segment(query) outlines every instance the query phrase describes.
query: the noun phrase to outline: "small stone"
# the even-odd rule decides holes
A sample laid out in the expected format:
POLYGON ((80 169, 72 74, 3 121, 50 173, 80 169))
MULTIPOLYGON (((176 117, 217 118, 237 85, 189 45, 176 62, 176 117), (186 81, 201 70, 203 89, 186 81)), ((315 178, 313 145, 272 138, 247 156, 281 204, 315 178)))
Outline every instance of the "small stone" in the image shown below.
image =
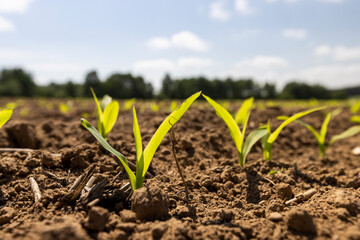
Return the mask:
POLYGON ((135 212, 138 219, 141 220, 154 220, 162 218, 168 216, 169 206, 170 205, 168 197, 163 193, 159 187, 155 186, 148 187, 144 187, 136 190, 133 194, 131 198, 131 210, 135 212))
POLYGON ((352 149, 351 153, 355 155, 360 155, 360 147, 354 147, 356 148, 352 149))
POLYGON ((270 220, 274 222, 278 222, 283 220, 283 216, 279 213, 278 212, 274 212, 270 214, 268 218, 270 220))
POLYGON ((101 207, 95 206, 89 210, 88 216, 86 220, 85 227, 90 230, 101 231, 105 228, 107 221, 108 223, 109 217, 109 211, 106 209, 101 207))
POLYGON ((313 218, 306 210, 298 208, 297 208, 290 210, 287 214, 285 219, 286 223, 289 228, 300 232, 307 233, 315 234, 317 230, 316 231, 316 226, 313 220, 313 218))
POLYGON ((9 207, 4 207, 0 209, 0 225, 2 225, 8 223, 15 217, 16 213, 16 212, 13 208, 9 207))
POLYGON ((119 213, 123 222, 136 222, 136 213, 130 210, 125 210, 127 209, 123 210, 119 213))
POLYGON ((279 197, 284 200, 287 200, 292 198, 293 194, 292 190, 290 185, 285 183, 281 183, 276 186, 277 188, 279 197))

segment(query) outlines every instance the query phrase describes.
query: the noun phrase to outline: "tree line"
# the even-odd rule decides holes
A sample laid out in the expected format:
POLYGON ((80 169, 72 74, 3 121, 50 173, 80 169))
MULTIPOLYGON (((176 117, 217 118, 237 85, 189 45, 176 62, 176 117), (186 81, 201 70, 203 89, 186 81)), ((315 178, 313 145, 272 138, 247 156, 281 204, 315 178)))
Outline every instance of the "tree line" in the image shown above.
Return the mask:
POLYGON ((100 79, 96 71, 89 71, 85 77, 83 83, 75 83, 70 80, 63 84, 51 83, 45 86, 36 85, 31 75, 22 69, 17 68, 13 69, 3 69, 0 73, 0 96, 5 97, 53 97, 57 98, 78 97, 92 97, 90 88, 93 88, 98 96, 102 96, 106 94, 119 99, 127 99, 131 98, 146 99, 158 98, 163 99, 185 99, 193 93, 200 90, 215 99, 243 99, 252 96, 258 99, 308 99, 312 98, 323 99, 343 99, 349 96, 348 91, 342 90, 330 90, 323 86, 318 84, 311 85, 300 81, 292 81, 286 84, 284 88, 279 92, 276 89, 276 85, 271 83, 260 84, 251 79, 234 79, 230 78, 222 79, 208 79, 202 76, 198 77, 188 78, 174 79, 168 74, 163 78, 161 88, 159 92, 155 92, 151 83, 145 81, 143 77, 130 74, 115 73, 103 80, 100 79))

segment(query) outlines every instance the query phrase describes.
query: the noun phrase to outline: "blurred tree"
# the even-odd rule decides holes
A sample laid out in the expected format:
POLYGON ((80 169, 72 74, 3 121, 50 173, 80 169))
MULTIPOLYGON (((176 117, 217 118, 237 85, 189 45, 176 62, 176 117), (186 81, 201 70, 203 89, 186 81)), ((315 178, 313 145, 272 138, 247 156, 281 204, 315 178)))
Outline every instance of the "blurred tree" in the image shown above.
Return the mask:
POLYGON ((92 97, 92 94, 90 88, 93 88, 96 94, 99 96, 104 94, 102 90, 102 84, 98 76, 96 71, 91 71, 87 73, 83 86, 83 96, 86 97, 92 97))
POLYGON ((21 96, 30 97, 34 95, 36 88, 36 87, 35 83, 34 83, 31 75, 27 73, 23 70, 19 68, 14 68, 16 69, 3 69, 0 74, 0 95, 3 96, 21 96))
POLYGON ((173 86, 173 82, 169 74, 166 74, 162 82, 162 86, 160 92, 161 97, 164 98, 170 98, 171 90, 173 86))

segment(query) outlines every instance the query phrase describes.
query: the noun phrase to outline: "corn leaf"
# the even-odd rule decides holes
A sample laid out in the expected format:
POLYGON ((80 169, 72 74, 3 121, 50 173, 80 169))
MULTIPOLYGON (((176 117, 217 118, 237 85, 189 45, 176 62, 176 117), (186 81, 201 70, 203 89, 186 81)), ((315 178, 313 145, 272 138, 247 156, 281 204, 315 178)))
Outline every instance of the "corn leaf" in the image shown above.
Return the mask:
POLYGON ((325 141, 325 139, 327 132, 328 125, 332 117, 332 114, 331 113, 327 113, 324 121, 321 127, 320 134, 320 136, 323 141, 322 143, 326 142, 325 141))
POLYGON ((103 124, 105 137, 110 132, 116 122, 118 116, 119 110, 119 106, 118 102, 114 101, 107 105, 103 114, 103 124))
POLYGON ((102 122, 103 116, 102 117, 103 113, 103 112, 97 97, 93 89, 91 88, 90 88, 94 99, 96 104, 98 114, 97 117, 97 121, 98 129, 101 134, 102 136, 103 134, 103 126, 102 122))
POLYGON ((356 123, 360 123, 360 116, 356 115, 354 117, 353 115, 350 119, 350 121, 356 123))
POLYGON ((130 168, 129 169, 128 163, 124 155, 117 151, 108 144, 108 143, 101 135, 96 129, 93 125, 90 124, 87 120, 82 118, 81 120, 81 124, 88 130, 92 133, 92 134, 100 143, 104 148, 113 154, 118 158, 120 162, 123 166, 129 177, 130 182, 133 190, 137 189, 136 188, 136 179, 135 175, 130 168))
POLYGON ((112 98, 108 95, 105 95, 102 99, 100 103, 100 106, 103 112, 104 112, 107 106, 112 102, 112 98))
POLYGON ((144 166, 144 158, 142 145, 142 141, 141 134, 137 118, 135 107, 133 105, 133 132, 135 141, 136 155, 136 189, 141 188, 144 180, 144 178, 142 175, 143 170, 144 166))
POLYGON ((145 175, 150 165, 152 159, 158 147, 165 136, 166 134, 171 128, 183 115, 188 109, 194 101, 198 98, 201 93, 202 92, 197 92, 184 101, 182 105, 181 105, 166 118, 159 127, 155 133, 146 147, 143 153, 144 155, 144 163, 143 176, 145 175))
POLYGON ((0 128, 9 120, 13 112, 13 109, 3 109, 5 110, 1 110, 0 113, 0 128))
MULTIPOLYGON (((313 134, 316 139, 318 143, 319 144, 323 144, 325 139, 325 135, 327 134, 325 134, 323 139, 320 134, 317 132, 315 128, 308 124, 298 119, 294 121, 300 124, 306 128, 313 134)), ((285 120, 290 117, 284 116, 280 116, 276 118, 279 120, 285 120)))
POLYGON ((355 135, 360 132, 360 126, 353 126, 341 133, 332 137, 329 143, 329 145, 333 144, 336 141, 353 136, 354 135, 355 135))
POLYGON ((252 97, 247 99, 246 99, 241 106, 235 116, 235 120, 238 125, 244 126, 245 122, 246 120, 247 122, 247 114, 250 110, 252 106, 254 98, 252 97))
POLYGON ((274 143, 274 142, 284 127, 291 123, 292 122, 310 113, 320 110, 324 109, 326 107, 320 107, 316 108, 312 108, 312 109, 301 112, 298 113, 290 117, 283 122, 269 137, 267 141, 267 142, 271 144, 274 143))
POLYGON ((251 149, 256 142, 262 138, 267 134, 267 129, 265 128, 260 128, 251 132, 247 137, 244 144, 242 152, 242 157, 240 160, 240 166, 244 167, 246 160, 246 158, 251 149))
POLYGON ((217 115, 224 121, 228 128, 231 136, 233 140, 234 141, 239 154, 242 152, 243 138, 243 136, 236 122, 229 112, 226 109, 206 95, 202 94, 206 100, 210 103, 215 110, 217 115))

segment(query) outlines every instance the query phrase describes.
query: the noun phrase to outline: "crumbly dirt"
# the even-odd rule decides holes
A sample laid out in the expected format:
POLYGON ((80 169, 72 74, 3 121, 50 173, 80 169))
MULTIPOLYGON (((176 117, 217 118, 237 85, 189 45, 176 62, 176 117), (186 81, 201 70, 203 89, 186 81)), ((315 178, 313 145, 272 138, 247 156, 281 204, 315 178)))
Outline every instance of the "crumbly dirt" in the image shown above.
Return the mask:
MULTIPOLYGON (((91 123, 96 124, 95 105, 89 100, 75 100, 68 113, 62 113, 57 109, 62 100, 22 100, 11 119, 0 131, 0 148, 32 148, 31 152, 23 150, 0 152, 0 239, 155 239, 360 239, 360 155, 353 154, 350 150, 360 146, 360 135, 339 141, 328 149, 324 158, 320 157, 315 139, 309 131, 296 124, 291 124, 282 131, 273 147, 273 160, 263 162, 261 146, 258 142, 248 156, 245 167, 241 168, 238 163, 237 152, 226 126, 209 105, 200 101, 196 102, 174 127, 177 140, 176 153, 189 189, 187 195, 172 155, 170 136, 166 136, 155 154, 149 172, 152 176, 147 177, 142 192, 131 197, 127 187, 127 176, 123 168, 112 155, 102 148, 89 132, 82 127, 79 120, 84 114, 91 123), (73 202, 68 197, 76 178, 94 168, 93 180, 97 188, 80 194, 73 202), (316 189, 316 193, 308 199, 290 205, 285 202, 310 189, 316 189), (28 177, 33 177, 38 184, 42 196, 39 203, 35 203, 28 177), (152 209, 141 209, 142 204, 152 209), (277 173, 269 174, 274 169, 277 173), (131 203, 136 198, 138 203, 131 203)), ((116 125, 108 137, 109 144, 124 154, 130 162, 135 162, 135 149, 132 131, 132 111, 121 109, 116 125)), ((143 141, 146 145, 162 121, 169 113, 169 103, 161 103, 159 112, 152 112, 145 101, 136 104, 143 141)), ((272 107, 265 110, 254 109, 250 117, 247 133, 270 119, 273 130, 280 123, 275 116, 294 114, 302 108, 287 109, 272 107)), ((345 108, 329 124, 328 137, 338 134, 351 126, 349 109, 345 108)), ((319 129, 324 117, 322 113, 316 112, 302 119, 319 129)), ((0 99, 0 107, 4 105, 14 99, 0 99)), ((234 111, 240 104, 234 103, 229 107, 234 111)))

